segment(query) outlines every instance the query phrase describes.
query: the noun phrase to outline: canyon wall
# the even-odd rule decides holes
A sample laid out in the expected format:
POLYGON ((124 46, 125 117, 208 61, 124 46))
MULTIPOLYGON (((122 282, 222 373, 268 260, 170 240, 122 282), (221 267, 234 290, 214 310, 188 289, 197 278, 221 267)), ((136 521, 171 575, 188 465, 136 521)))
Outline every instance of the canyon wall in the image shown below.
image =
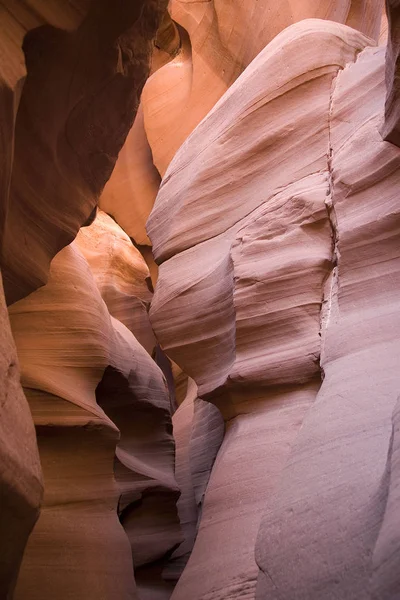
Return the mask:
MULTIPOLYGON (((140 540, 131 543, 121 524, 123 509, 144 504, 143 498, 155 488, 159 505, 167 496, 172 508, 160 525, 167 530, 167 551, 181 541, 176 505, 178 490, 174 477, 174 444, 171 431, 170 399, 164 376, 149 355, 155 344, 146 309, 150 299, 148 268, 126 235, 101 216, 93 228, 89 262, 93 261, 93 274, 78 245, 68 246, 83 225, 89 225, 96 216, 96 202, 112 170, 136 114, 143 85, 149 73, 152 45, 166 8, 167 1, 113 2, 7 2, 0 2, 1 60, 2 167, 0 213, 1 267, 18 358, 12 338, 1 287, 2 316, 1 493, 0 594, 2 598, 136 597, 132 551, 140 555, 140 540), (27 539, 38 517, 43 488, 44 496, 41 515, 29 541, 16 586, 18 571, 27 539), (123 427, 125 412, 137 413, 135 429, 123 427), (106 414, 107 409, 119 424, 119 428, 106 414), (131 334, 133 330, 146 349, 131 334), (164 464, 156 468, 157 458, 164 464)), ((159 559, 153 549, 143 563, 159 559)), ((151 523, 142 539, 154 535, 151 523)))
POLYGON ((398 216, 397 190, 400 183, 397 71, 399 36, 398 2, 386 0, 387 25, 381 0, 303 2, 170 0, 166 0, 44 2, 0 1, 2 150, 0 244, 5 296, 0 289, 2 323, 0 485, 0 596, 8 600, 80 599, 173 600, 358 599, 391 600, 400 594, 398 508, 400 350, 398 216))
POLYGON ((398 537, 387 529, 395 514, 384 506, 396 493, 396 483, 385 475, 392 461, 392 416, 399 390, 397 277, 399 267, 397 237, 399 150, 380 137, 385 121, 385 47, 375 47, 371 39, 345 26, 319 21, 303 21, 285 30, 264 48, 181 146, 165 173, 147 228, 160 273, 150 315, 158 339, 169 355, 198 383, 199 396, 217 405, 226 420, 226 433, 209 480, 198 534, 190 560, 173 593, 173 598, 331 598, 390 597, 399 585, 393 560, 386 566, 398 537), (379 567, 369 560, 379 554, 379 567))

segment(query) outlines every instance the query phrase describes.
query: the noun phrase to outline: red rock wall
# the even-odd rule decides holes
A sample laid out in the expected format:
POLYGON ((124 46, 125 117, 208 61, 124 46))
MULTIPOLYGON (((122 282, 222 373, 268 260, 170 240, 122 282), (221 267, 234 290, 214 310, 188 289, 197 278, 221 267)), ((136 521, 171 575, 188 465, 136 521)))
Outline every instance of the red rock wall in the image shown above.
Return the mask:
POLYGON ((375 46, 380 34, 382 2, 242 2, 172 0, 166 15, 166 1, 43 3, 7 2, 0 2, 1 49, 8 60, 0 65, 0 111, 3 116, 0 221, 1 260, 15 349, 3 303, 1 435, 1 482, 0 596, 19 600, 89 598, 107 600, 232 600, 369 598, 391 600, 399 595, 398 470, 399 310, 398 191, 400 156, 396 141, 397 3, 387 0, 389 45, 375 46), (43 509, 22 558, 24 547, 37 518, 42 489, 42 468, 44 485, 43 509), (131 126, 148 72, 136 123, 131 126))

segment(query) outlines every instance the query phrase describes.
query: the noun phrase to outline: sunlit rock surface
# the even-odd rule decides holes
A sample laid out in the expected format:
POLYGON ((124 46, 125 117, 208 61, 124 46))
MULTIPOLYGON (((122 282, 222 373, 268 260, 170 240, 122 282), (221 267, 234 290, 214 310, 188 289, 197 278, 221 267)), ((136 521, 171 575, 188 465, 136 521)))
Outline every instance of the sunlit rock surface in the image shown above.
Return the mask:
MULTIPOLYGON (((269 503, 257 543, 257 559, 263 573, 259 581, 258 598, 351 598, 369 597, 389 599, 388 589, 399 592, 397 570, 391 561, 400 536, 389 529, 394 509, 385 509, 388 493, 396 493, 395 464, 392 479, 386 475, 386 465, 396 451, 390 445, 393 412, 397 401, 400 382, 398 289, 400 277, 398 188, 400 183, 400 150, 381 139, 379 129, 384 117, 385 83, 385 48, 366 48, 358 57, 356 62, 339 73, 333 89, 330 116, 330 207, 335 237, 336 265, 326 293, 326 305, 322 331, 321 364, 325 377, 316 401, 306 418, 293 448, 276 495, 269 503), (375 557, 376 573, 371 584, 371 556, 375 557), (296 566, 294 570, 285 568, 287 564, 296 566)), ((394 432, 397 427, 394 413, 394 432)))
POLYGON ((167 352, 199 386, 199 396, 216 403, 228 424, 208 485, 199 530, 190 560, 174 592, 174 600, 187 598, 282 598, 360 598, 370 587, 371 567, 369 562, 380 528, 385 503, 372 495, 385 473, 394 407, 399 388, 397 290, 398 253, 395 249, 399 151, 380 137, 385 97, 385 48, 374 48, 372 40, 343 25, 309 19, 285 30, 260 53, 180 148, 166 172, 147 227, 160 273, 150 314, 156 335, 167 352))
POLYGON ((233 3, 229 0, 215 0, 203 2, 194 2, 182 0, 171 0, 170 11, 173 18, 183 28, 182 39, 182 52, 173 60, 154 73, 145 86, 142 100, 146 132, 157 168, 163 176, 177 149, 243 71, 273 38, 290 24, 312 17, 346 23, 373 38, 378 39, 382 2, 368 0, 345 2, 334 0, 325 0, 317 3, 312 0, 287 0, 283 2, 272 2, 268 0, 250 0, 233 3))
POLYGON ((8 600, 78 599, 109 600, 361 600, 392 600, 400 595, 398 511, 399 487, 399 215, 398 82, 399 9, 397 1, 386 0, 388 19, 382 18, 383 0, 284 1, 170 0, 141 0, 137 2, 0 0, 0 110, 1 116, 0 255, 14 343, 2 303, 1 421, 0 596, 8 600), (44 486, 42 513, 35 527, 42 491, 42 470, 44 486))
POLYGON ((133 245, 130 239, 114 220, 102 211, 98 211, 94 222, 88 227, 81 228, 77 237, 76 243, 85 257, 90 267, 102 297, 111 315, 120 321, 132 332, 143 347, 151 354, 156 343, 148 318, 148 309, 152 296, 149 286, 150 274, 147 266, 141 254, 133 245))
POLYGON ((146 351, 122 323, 110 316, 86 261, 75 243, 60 252, 53 261, 48 284, 10 308, 10 317, 21 363, 23 385, 29 401, 37 433, 45 485, 44 505, 40 519, 30 538, 17 586, 16 599, 87 597, 92 598, 135 598, 134 566, 154 562, 182 540, 175 506, 178 490, 174 477, 174 443, 172 437, 169 396, 163 375, 146 351), (171 503, 169 513, 158 510, 159 526, 150 518, 155 505, 163 508, 167 499, 171 503), (164 530, 164 545, 159 543, 158 534, 164 530), (142 511, 151 511, 146 518, 142 511))

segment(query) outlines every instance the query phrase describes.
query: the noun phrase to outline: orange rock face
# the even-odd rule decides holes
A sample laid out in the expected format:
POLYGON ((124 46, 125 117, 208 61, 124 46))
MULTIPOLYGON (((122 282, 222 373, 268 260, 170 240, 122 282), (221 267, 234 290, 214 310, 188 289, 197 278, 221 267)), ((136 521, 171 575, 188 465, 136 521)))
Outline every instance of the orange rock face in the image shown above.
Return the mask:
POLYGON ((0 596, 6 600, 357 600, 392 600, 400 595, 399 475, 400 289, 399 217, 400 153, 398 141, 398 3, 381 0, 283 0, 168 0, 43 2, 0 0, 0 95, 1 133, 0 260, 9 312, 0 289, 2 331, 0 371, 0 596))
MULTIPOLYGON (((86 1, 75 11, 56 4, 47 12, 25 7, 23 2, 9 3, 1 8, 2 27, 11 38, 7 46, 19 45, 25 33, 23 44, 27 73, 21 95, 15 124, 14 151, 9 189, 9 198, 1 259, 6 297, 9 304, 23 297, 46 282, 51 259, 63 247, 71 242, 94 209, 100 194, 112 171, 120 149, 132 124, 138 106, 140 94, 148 74, 151 44, 167 0, 147 2, 143 0, 129 5, 120 0, 116 3, 102 0, 87 7, 86 1)), ((21 66, 10 65, 12 84, 20 76, 21 66)), ((12 113, 12 97, 4 103, 12 113)))
POLYGON ((1 484, 0 497, 0 554, 1 558, 0 569, 0 596, 5 599, 12 598, 12 596, 24 550, 29 535, 38 517, 43 488, 41 471, 34 429, 28 405, 21 386, 18 359, 11 332, 0 278, 1 349, 0 368, 0 477, 1 484))
MULTIPOLYGON (((169 396, 162 372, 128 329, 119 321, 110 316, 86 261, 75 243, 61 251, 53 261, 48 284, 10 308, 10 317, 21 363, 22 379, 36 428, 45 483, 45 493, 42 514, 29 542, 16 591, 16 598, 70 598, 72 594, 93 598, 134 598, 135 591, 133 568, 156 560, 181 541, 175 506, 178 491, 173 472, 173 440, 171 434, 169 396), (165 532, 164 546, 151 542, 158 530, 152 521, 146 525, 143 513, 165 505, 168 500, 171 506, 169 514, 161 513, 160 529, 165 532), (52 570, 49 574, 49 553, 52 546, 56 549, 51 558, 52 570), (64 563, 68 565, 68 586, 64 581, 64 563), (82 567, 87 575, 81 578, 82 567)), ((102 231, 102 240, 107 250, 107 231, 102 231)), ((120 264, 128 268, 129 264, 120 253, 120 264)), ((116 233, 112 229, 109 234, 111 241, 116 233)), ((93 249, 97 249, 95 235, 93 249)))

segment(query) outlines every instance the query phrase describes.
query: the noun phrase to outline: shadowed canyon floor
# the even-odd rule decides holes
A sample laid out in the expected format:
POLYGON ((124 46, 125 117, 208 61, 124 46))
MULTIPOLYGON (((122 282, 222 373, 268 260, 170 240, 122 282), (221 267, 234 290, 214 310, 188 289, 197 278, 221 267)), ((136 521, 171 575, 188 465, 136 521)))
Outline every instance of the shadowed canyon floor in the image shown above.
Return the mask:
POLYGON ((0 0, 1 199, 0 204, 1 329, 0 392, 0 600, 395 600, 400 597, 400 162, 398 82, 400 7, 396 0, 283 0, 135 0, 45 0, 0 0))

